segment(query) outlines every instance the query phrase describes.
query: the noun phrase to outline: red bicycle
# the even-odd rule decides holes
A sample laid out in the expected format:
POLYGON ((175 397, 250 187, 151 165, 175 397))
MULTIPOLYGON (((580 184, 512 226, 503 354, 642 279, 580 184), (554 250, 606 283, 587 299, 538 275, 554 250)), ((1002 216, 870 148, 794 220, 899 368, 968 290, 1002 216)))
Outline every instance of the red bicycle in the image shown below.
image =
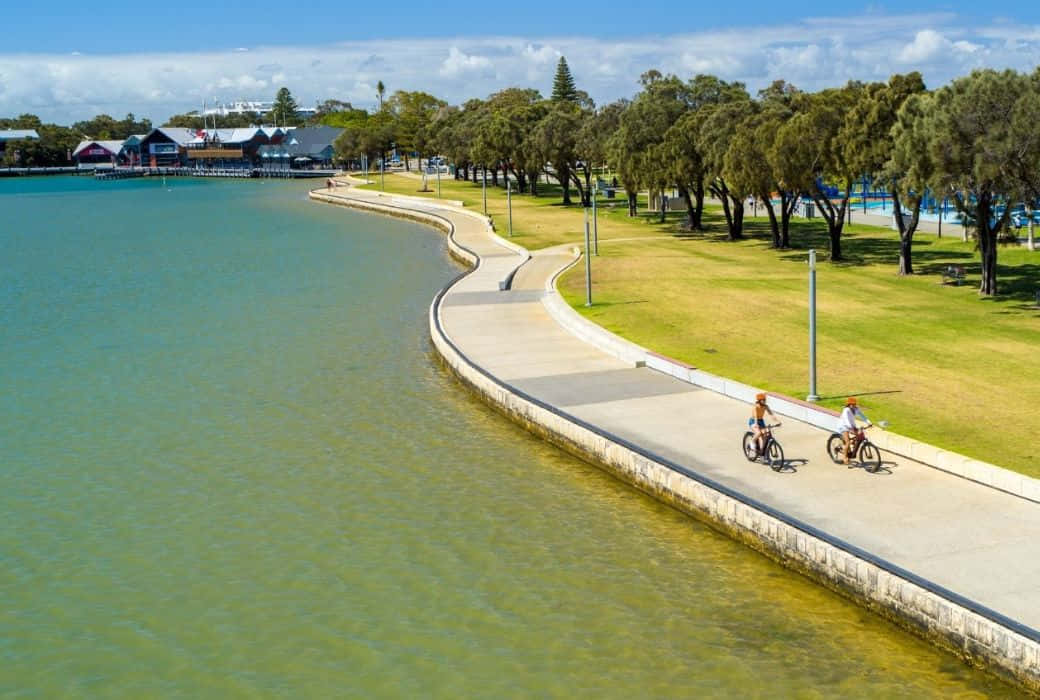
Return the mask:
MULTIPOLYGON (((865 436, 865 428, 857 428, 850 439, 848 459, 855 460, 867 471, 873 473, 877 471, 881 465, 880 450, 865 436)), ((845 463, 845 453, 844 440, 841 433, 832 433, 827 440, 827 453, 835 463, 840 464, 845 463)))

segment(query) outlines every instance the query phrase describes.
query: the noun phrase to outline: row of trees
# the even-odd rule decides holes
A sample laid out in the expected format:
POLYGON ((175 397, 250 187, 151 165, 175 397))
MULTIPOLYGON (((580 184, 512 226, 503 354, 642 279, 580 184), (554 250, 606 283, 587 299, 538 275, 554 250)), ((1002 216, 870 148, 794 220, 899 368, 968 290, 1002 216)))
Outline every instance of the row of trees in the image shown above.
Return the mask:
POLYGON ((774 248, 790 247, 790 220, 800 199, 811 199, 827 225, 831 261, 842 260, 842 236, 854 187, 883 187, 893 196, 900 239, 899 272, 913 274, 912 243, 927 196, 950 201, 975 233, 982 258, 981 294, 996 294, 997 239, 1008 227, 1013 204, 1025 202, 1030 214, 1040 195, 1040 132, 1032 123, 1040 112, 1040 69, 1030 75, 1009 71, 978 70, 935 91, 928 91, 919 73, 892 76, 886 83, 850 82, 844 86, 808 94, 779 79, 753 97, 742 84, 703 74, 688 80, 650 70, 640 77, 641 90, 635 96, 597 108, 585 93, 576 88, 565 59, 560 58, 551 96, 546 100, 536 90, 514 87, 452 107, 425 93, 397 92, 373 114, 354 115, 336 146, 343 159, 384 157, 393 143, 405 152, 445 154, 457 166, 456 177, 476 179, 478 172, 487 172, 494 186, 501 175, 514 181, 519 191, 537 195, 538 176, 548 173, 562 185, 563 204, 572 204, 571 189, 587 205, 593 165, 608 165, 627 191, 629 214, 636 215, 636 192, 676 188, 685 203, 685 227, 702 231, 705 198, 710 195, 721 202, 730 239, 742 238, 745 202, 751 197, 763 202, 770 224, 774 248))

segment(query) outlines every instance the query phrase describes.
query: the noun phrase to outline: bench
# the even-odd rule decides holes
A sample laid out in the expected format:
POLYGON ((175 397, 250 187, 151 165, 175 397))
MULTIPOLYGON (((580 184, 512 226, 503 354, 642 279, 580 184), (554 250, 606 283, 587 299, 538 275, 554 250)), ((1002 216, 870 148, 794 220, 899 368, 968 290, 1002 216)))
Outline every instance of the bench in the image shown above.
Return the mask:
POLYGON ((942 273, 941 284, 953 283, 957 287, 965 278, 964 267, 953 265, 948 265, 942 273))

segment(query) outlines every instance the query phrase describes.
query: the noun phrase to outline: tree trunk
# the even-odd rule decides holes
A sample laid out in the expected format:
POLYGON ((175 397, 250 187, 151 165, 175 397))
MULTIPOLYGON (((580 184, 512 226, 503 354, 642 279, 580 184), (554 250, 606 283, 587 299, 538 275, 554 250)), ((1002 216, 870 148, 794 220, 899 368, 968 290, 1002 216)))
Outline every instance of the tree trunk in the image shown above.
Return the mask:
POLYGON ((914 274, 912 266, 912 247, 913 237, 919 222, 920 211, 922 202, 922 196, 910 196, 911 212, 911 219, 908 225, 903 219, 903 210, 897 189, 893 186, 893 212, 900 238, 899 275, 910 275, 914 274))
POLYGON ((981 276, 979 293, 986 296, 992 296, 997 294, 996 262, 997 258, 997 239, 1004 217, 994 225, 990 220, 993 205, 992 196, 987 190, 982 195, 975 197, 974 210, 978 235, 978 242, 981 258, 981 276))
POLYGON ((539 170, 536 169, 528 171, 528 177, 530 189, 530 194, 534 197, 538 197, 538 182, 539 170))
POLYGON ((556 178, 562 189, 562 204, 569 207, 572 203, 570 195, 570 189, 569 185, 570 181, 570 174, 568 168, 565 166, 560 166, 557 171, 556 178))
POLYGON ((695 230, 696 211, 688 189, 680 186, 679 189, 680 194, 683 198, 686 205, 687 217, 687 225, 690 231, 695 230))
POLYGON ((626 187, 626 192, 628 204, 628 217, 637 217, 637 195, 632 188, 626 187))
POLYGON ((515 173, 517 182, 518 188, 519 193, 525 193, 527 184, 526 174, 523 169, 517 169, 515 173))
POLYGON ((772 246, 775 250, 781 248, 781 242, 780 229, 775 210, 771 198, 770 193, 766 192, 763 196, 760 192, 759 197, 762 201, 767 213, 769 219, 772 238, 772 246))
POLYGON ((498 170, 499 170, 497 165, 493 166, 491 171, 492 179, 491 183, 493 187, 498 187, 498 170))
POLYGON ((703 220, 704 202, 705 192, 703 179, 699 179, 696 184, 694 189, 695 205, 695 215, 693 223, 694 230, 704 231, 703 220))
POLYGON ((841 252, 841 238, 849 196, 847 186, 845 196, 837 206, 816 187, 810 189, 810 194, 828 225, 828 233, 830 244, 830 260, 834 262, 843 260, 841 252))
POLYGON ((742 197, 736 197, 731 194, 733 215, 732 218, 733 222, 729 234, 729 240, 735 240, 743 239, 743 222, 745 210, 744 201, 742 197))

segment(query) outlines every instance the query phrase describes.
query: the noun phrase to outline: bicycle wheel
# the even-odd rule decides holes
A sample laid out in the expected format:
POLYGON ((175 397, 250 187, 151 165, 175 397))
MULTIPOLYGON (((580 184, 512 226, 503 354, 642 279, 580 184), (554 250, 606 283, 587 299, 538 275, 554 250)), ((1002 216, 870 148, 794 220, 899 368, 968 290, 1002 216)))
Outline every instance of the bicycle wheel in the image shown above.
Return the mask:
POLYGON ((742 445, 744 454, 747 460, 753 462, 757 459, 758 455, 757 447, 755 443, 754 434, 749 431, 744 434, 742 445))
POLYGON ((881 462, 880 454, 878 448, 868 441, 864 441, 859 448, 859 460, 866 470, 872 473, 876 472, 880 468, 881 462))
POLYGON ((842 435, 835 433, 828 438, 827 445, 827 453, 835 464, 844 464, 844 445, 842 435))
POLYGON ((774 471, 778 471, 784 466, 784 454, 782 448, 779 443, 774 440, 770 440, 769 445, 768 443, 766 454, 769 464, 774 471))

